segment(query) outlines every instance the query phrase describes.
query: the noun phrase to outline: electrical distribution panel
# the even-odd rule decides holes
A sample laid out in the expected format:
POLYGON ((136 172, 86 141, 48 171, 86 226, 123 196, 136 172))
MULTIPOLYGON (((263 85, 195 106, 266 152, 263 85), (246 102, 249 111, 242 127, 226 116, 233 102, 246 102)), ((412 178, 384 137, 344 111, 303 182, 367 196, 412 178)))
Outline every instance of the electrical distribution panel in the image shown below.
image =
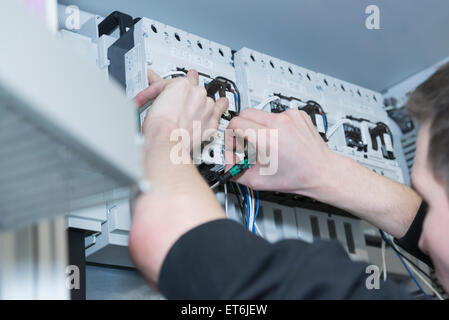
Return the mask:
POLYGON ((302 110, 308 113, 317 129, 325 139, 330 149, 339 154, 350 157, 373 171, 399 182, 403 183, 403 175, 397 160, 403 156, 400 149, 395 148, 395 140, 388 126, 389 121, 388 114, 383 110, 382 105, 383 98, 381 94, 323 74, 317 73, 247 48, 243 48, 235 53, 235 64, 237 83, 240 88, 244 108, 249 107, 259 107, 269 100, 263 110, 274 112, 295 108, 302 110))
MULTIPOLYGON (((228 125, 232 115, 237 113, 240 106, 240 99, 239 92, 235 84, 235 72, 233 66, 231 49, 225 46, 147 18, 141 18, 133 27, 134 31, 132 33, 134 46, 125 54, 124 67, 126 71, 125 84, 127 94, 131 99, 148 86, 147 69, 151 69, 165 78, 184 76, 190 68, 199 72, 199 85, 205 87, 208 96, 215 100, 221 97, 228 98, 229 103, 228 112, 221 118, 218 132, 212 137, 212 141, 201 150, 201 155, 199 159, 194 159, 199 165, 200 171, 209 182, 215 182, 217 174, 223 173, 225 163, 224 154, 224 131, 228 125)), ((111 61, 110 71, 120 66, 120 61, 111 61)), ((144 119, 146 112, 151 106, 144 108, 140 115, 140 123, 144 119)), ((114 44, 109 51, 115 46, 114 44)))
MULTIPOLYGON (((206 88, 208 95, 214 98, 225 96, 230 101, 229 113, 222 117, 218 133, 202 152, 199 168, 206 180, 212 182, 224 166, 223 149, 223 132, 232 117, 244 108, 257 107, 270 112, 279 113, 291 108, 298 108, 308 113, 317 129, 330 148, 335 152, 350 157, 374 171, 399 182, 405 182, 400 164, 403 159, 401 146, 390 127, 392 123, 382 105, 383 98, 381 94, 286 62, 246 48, 241 49, 235 53, 228 47, 147 18, 135 19, 115 12, 114 19, 95 16, 88 20, 77 33, 63 30, 64 37, 71 39, 89 55, 94 56, 98 67, 121 84, 130 99, 148 86, 147 69, 151 69, 166 78, 184 76, 188 69, 196 69, 200 75, 200 84, 206 88)), ((345 214, 339 210, 296 195, 284 195, 274 192, 263 192, 259 222, 260 232, 268 241, 275 241, 285 238, 299 238, 309 242, 315 239, 337 239, 344 245, 353 259, 368 260, 361 221, 345 214)), ((129 201, 113 202, 86 210, 73 212, 69 219, 69 226, 88 230, 92 233, 86 239, 88 260, 101 263, 132 266, 127 253, 128 233, 131 225, 129 201)), ((242 214, 234 194, 228 194, 228 217, 239 221, 242 214)), ((141 123, 148 108, 144 107, 137 122, 141 123)), ((220 191, 217 195, 218 200, 224 205, 224 193, 220 191)))

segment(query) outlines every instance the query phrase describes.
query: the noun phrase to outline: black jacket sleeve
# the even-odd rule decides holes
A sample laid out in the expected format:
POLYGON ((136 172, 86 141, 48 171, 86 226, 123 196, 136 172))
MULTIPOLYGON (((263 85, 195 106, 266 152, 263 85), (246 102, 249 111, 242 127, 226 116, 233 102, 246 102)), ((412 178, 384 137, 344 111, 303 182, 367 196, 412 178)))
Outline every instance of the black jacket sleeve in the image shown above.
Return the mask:
POLYGON ((420 250, 418 245, 420 237, 422 232, 423 224, 427 211, 427 205, 424 201, 422 203, 415 217, 415 218, 405 236, 404 235, 401 239, 395 240, 395 243, 412 255, 419 259, 425 263, 429 266, 433 268, 433 265, 430 258, 426 255, 420 250))
POLYGON ((369 290, 365 287, 371 273, 366 273, 367 264, 351 261, 342 247, 338 242, 324 241, 317 241, 312 245, 299 240, 284 240, 273 244, 249 232, 236 222, 229 220, 218 220, 200 226, 188 232, 180 238, 170 250, 162 266, 159 281, 159 289, 169 299, 406 299, 410 297, 393 283, 380 281, 380 289, 369 290))

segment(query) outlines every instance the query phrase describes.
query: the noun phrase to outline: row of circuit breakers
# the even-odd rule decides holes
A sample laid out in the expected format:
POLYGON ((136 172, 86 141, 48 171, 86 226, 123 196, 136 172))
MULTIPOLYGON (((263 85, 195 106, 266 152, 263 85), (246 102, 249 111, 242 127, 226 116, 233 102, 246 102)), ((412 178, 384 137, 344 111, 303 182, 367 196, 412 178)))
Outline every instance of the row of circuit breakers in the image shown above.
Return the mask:
MULTIPOLYGON (((211 141, 203 147, 198 168, 210 185, 224 169, 224 132, 230 120, 243 109, 256 107, 267 112, 278 113, 293 108, 305 111, 331 150, 335 152, 352 158, 375 172, 402 183, 408 183, 408 170, 403 154, 401 144, 396 142, 392 125, 396 131, 397 126, 389 117, 383 106, 383 96, 378 93, 326 75, 318 73, 247 48, 235 51, 228 47, 147 18, 134 18, 119 12, 115 12, 104 19, 96 15, 85 22, 79 30, 61 30, 63 37, 79 45, 96 61, 96 65, 109 77, 119 82, 131 100, 138 93, 148 87, 147 70, 151 69, 166 78, 184 76, 188 69, 198 70, 201 84, 205 87, 208 95, 213 98, 228 97, 229 109, 222 117, 218 131, 211 141)), ((268 235, 269 226, 265 223, 265 236, 273 241, 280 239, 275 235, 277 226, 281 233, 314 241, 317 226, 327 230, 320 235, 322 239, 330 236, 328 216, 336 214, 337 227, 344 235, 339 239, 346 243, 346 247, 354 249, 352 254, 356 254, 355 248, 362 247, 363 235, 355 235, 360 229, 359 221, 336 209, 303 197, 272 192, 261 192, 260 196, 268 208, 276 204, 281 209, 271 208, 273 224, 272 233, 268 235), (274 214, 300 207, 304 211, 315 212, 314 218, 325 219, 314 224, 313 219, 303 236, 299 235, 298 227, 299 215, 291 222, 291 215, 280 219, 274 214), (348 223, 354 234, 348 235, 348 223), (290 222, 293 231, 285 229, 290 222), (279 221, 283 221, 283 225, 279 227, 279 221)), ((104 251, 108 244, 117 243, 126 247, 130 223, 128 203, 109 203, 96 208, 71 213, 68 226, 91 231, 91 236, 86 239, 87 252, 93 256, 94 261, 125 265, 129 262, 108 261, 107 257, 116 253, 104 251)), ((150 106, 140 113, 140 124, 150 106)), ((269 213, 263 216, 269 220, 269 213)))

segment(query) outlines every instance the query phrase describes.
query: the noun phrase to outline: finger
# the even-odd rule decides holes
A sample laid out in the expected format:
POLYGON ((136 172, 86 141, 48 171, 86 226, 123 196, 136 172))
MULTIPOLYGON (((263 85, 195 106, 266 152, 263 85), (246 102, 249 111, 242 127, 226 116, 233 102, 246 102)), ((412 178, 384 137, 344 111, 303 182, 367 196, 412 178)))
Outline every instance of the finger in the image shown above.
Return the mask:
MULTIPOLYGON (((251 185, 250 181, 255 179, 258 174, 259 165, 255 163, 255 165, 248 169, 243 172, 243 173, 232 179, 233 181, 246 185, 251 186, 251 185)), ((225 154, 226 164, 225 168, 225 172, 226 172, 232 168, 235 164, 239 163, 244 160, 236 155, 236 154, 230 151, 226 151, 225 154)))
POLYGON ((229 105, 229 102, 227 98, 223 97, 221 98, 220 98, 215 102, 214 109, 215 115, 217 120, 219 120, 223 114, 227 109, 229 105))
POLYGON ((150 100, 155 99, 167 86, 177 82, 181 81, 182 78, 178 78, 168 79, 166 80, 161 78, 156 74, 156 73, 152 73, 156 76, 152 79, 156 79, 157 76, 158 78, 162 80, 157 81, 152 84, 150 84, 150 86, 139 93, 138 93, 134 99, 138 106, 138 107, 142 107, 145 104, 150 100))
POLYGON ((250 108, 246 108, 240 112, 239 117, 241 117, 258 123, 264 126, 271 127, 276 118, 276 114, 272 114, 271 112, 268 112, 256 109, 250 108))
POLYGON ((143 106, 146 103, 150 100, 155 98, 163 91, 166 86, 168 82, 166 81, 160 81, 151 85, 136 95, 134 99, 138 106, 139 107, 143 106))
POLYGON ((294 123, 294 124, 297 129, 301 129, 308 128, 308 126, 305 121, 305 120, 301 114, 301 112, 295 109, 289 109, 283 113, 294 123))
POLYGON ((244 118, 240 116, 236 117, 234 117, 230 122, 228 126, 228 129, 233 130, 235 131, 240 129, 244 131, 248 129, 252 129, 256 131, 260 129, 267 129, 267 127, 259 123, 249 119, 244 118))
POLYGON ((204 116, 208 119, 212 120, 213 123, 217 123, 217 120, 214 118, 210 119, 213 114, 214 116, 214 109, 215 101, 211 98, 207 96, 206 97, 206 101, 204 113, 204 116))
POLYGON ((237 117, 232 119, 228 127, 236 137, 237 141, 237 147, 241 147, 242 141, 247 141, 253 145, 256 149, 258 146, 258 137, 262 134, 267 134, 268 132, 267 128, 257 123, 240 117, 237 117))
POLYGON ((238 183, 249 187, 255 190, 263 190, 265 185, 267 186, 271 185, 265 181, 263 176, 260 176, 259 172, 260 168, 258 164, 248 169, 240 175, 232 180, 238 183))
POLYGON ((299 111, 300 116, 301 116, 312 133, 318 133, 318 132, 311 119, 309 115, 304 111, 299 111))
POLYGON ((244 137, 240 136, 237 136, 234 130, 228 129, 226 129, 224 133, 225 154, 226 156, 226 152, 230 152, 232 154, 236 157, 238 156, 241 158, 233 159, 235 158, 230 159, 234 165, 235 161, 239 161, 243 160, 245 152, 245 141, 244 137))
POLYGON ((153 84, 155 83, 163 80, 157 73, 150 69, 148 69, 147 72, 147 76, 148 82, 149 84, 153 84))
POLYGON ((229 170, 234 164, 238 163, 243 159, 241 159, 231 150, 225 150, 225 172, 229 170))
POLYGON ((194 85, 198 85, 199 81, 199 75, 197 71, 193 69, 189 70, 186 76, 189 81, 194 85))

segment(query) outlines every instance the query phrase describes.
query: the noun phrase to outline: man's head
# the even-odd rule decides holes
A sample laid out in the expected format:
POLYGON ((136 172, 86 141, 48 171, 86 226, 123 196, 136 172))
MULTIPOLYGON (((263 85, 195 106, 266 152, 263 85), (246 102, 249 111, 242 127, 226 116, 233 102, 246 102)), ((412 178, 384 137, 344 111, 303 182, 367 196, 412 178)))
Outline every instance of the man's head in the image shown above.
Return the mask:
POLYGON ((407 107, 410 114, 419 121, 421 125, 417 141, 417 146, 412 176, 413 185, 428 204, 428 212, 425 220, 419 245, 422 250, 430 255, 434 263, 437 276, 447 292, 449 292, 449 63, 439 70, 431 77, 417 88, 410 98, 407 107))

